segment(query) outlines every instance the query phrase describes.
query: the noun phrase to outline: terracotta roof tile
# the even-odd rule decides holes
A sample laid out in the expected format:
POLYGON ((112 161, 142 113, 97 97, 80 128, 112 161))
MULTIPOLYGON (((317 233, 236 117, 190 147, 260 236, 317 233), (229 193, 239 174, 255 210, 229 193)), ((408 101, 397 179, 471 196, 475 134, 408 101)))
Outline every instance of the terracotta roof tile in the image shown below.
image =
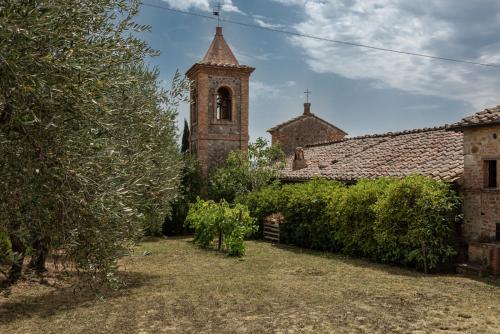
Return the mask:
POLYGON ((221 64, 228 65, 239 66, 239 63, 223 36, 221 27, 217 27, 215 36, 206 54, 200 64, 221 64))
POLYGON ((459 129, 463 128, 472 127, 485 126, 493 124, 500 124, 500 105, 492 108, 486 109, 471 116, 464 118, 459 122, 449 126, 450 129, 459 129))
POLYGON ((340 131, 345 134, 347 134, 346 132, 332 124, 326 121, 312 113, 311 113, 307 115, 301 115, 291 119, 287 121, 277 125, 267 130, 267 132, 273 132, 286 126, 290 124, 294 123, 303 119, 312 117, 329 126, 340 131))
POLYGON ((371 135, 344 139, 337 141, 310 145, 304 149, 305 158, 308 163, 306 168, 293 171, 292 166, 293 156, 288 157, 287 164, 281 178, 285 180, 308 180, 315 176, 342 181, 353 181, 364 178, 372 179, 380 177, 403 177, 414 173, 432 177, 439 180, 456 181, 463 175, 463 133, 446 131, 445 127, 427 129, 419 129, 400 132, 371 135))

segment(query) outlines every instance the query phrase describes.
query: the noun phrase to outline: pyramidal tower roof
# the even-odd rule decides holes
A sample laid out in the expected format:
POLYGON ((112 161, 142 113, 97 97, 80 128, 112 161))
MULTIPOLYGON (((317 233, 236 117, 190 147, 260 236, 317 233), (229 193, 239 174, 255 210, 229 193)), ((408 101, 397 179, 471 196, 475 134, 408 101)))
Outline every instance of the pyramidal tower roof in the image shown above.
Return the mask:
POLYGON ((205 56, 200 63, 202 64, 225 65, 239 66, 239 63, 223 36, 222 27, 216 27, 216 33, 214 38, 205 56))
POLYGON ((235 70, 250 74, 256 69, 246 65, 240 65, 238 61, 223 36, 222 27, 217 27, 215 36, 206 54, 202 60, 194 64, 185 74, 190 77, 199 71, 203 71, 223 68, 227 70, 235 70))

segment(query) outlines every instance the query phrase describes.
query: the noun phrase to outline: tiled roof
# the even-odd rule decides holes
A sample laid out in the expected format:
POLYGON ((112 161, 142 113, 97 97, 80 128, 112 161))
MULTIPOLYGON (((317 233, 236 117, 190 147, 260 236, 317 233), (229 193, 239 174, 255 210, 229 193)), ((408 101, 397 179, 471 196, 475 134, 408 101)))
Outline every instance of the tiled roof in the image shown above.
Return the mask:
POLYGON ((238 65, 222 63, 208 62, 204 61, 201 61, 196 63, 196 64, 200 65, 215 66, 229 68, 248 69, 253 69, 252 67, 245 65, 238 65))
POLYGON ((303 119, 312 117, 327 125, 340 131, 345 134, 347 134, 347 133, 339 128, 328 122, 324 120, 312 113, 305 115, 304 114, 277 125, 267 130, 267 132, 273 132, 286 126, 290 124, 294 123, 303 119))
POLYGON ((236 69, 241 70, 245 72, 253 72, 255 69, 249 66, 244 65, 240 65, 223 36, 221 27, 217 27, 215 36, 207 52, 202 60, 194 64, 186 73, 188 76, 196 70, 205 67, 215 67, 229 69, 236 69))
POLYGON ((454 124, 449 127, 451 129, 458 129, 462 128, 471 127, 486 126, 494 124, 500 124, 500 105, 492 108, 486 109, 471 116, 464 118, 459 122, 454 124))
POLYGON ((239 66, 239 63, 225 40, 223 36, 221 27, 216 27, 216 34, 206 54, 200 64, 219 64, 226 65, 239 66))
POLYGON ((464 163, 463 146, 463 134, 459 132, 446 131, 445 127, 425 129, 419 129, 393 133, 389 133, 350 138, 337 141, 310 145, 304 149, 304 155, 307 162, 307 167, 293 171, 292 167, 293 155, 287 158, 287 165, 281 176, 282 180, 297 181, 310 179, 315 176, 342 181, 353 181, 364 178, 371 179, 382 177, 403 177, 415 173, 441 180, 456 181, 462 176, 464 163))

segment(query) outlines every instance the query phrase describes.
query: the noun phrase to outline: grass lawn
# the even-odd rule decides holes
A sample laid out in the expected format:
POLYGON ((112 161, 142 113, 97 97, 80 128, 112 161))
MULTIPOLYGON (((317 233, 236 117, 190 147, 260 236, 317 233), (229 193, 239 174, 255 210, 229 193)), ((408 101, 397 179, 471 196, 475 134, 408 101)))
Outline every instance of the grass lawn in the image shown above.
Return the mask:
POLYGON ((21 282, 8 298, 0 297, 0 333, 175 333, 179 332, 200 333, 230 333, 241 332, 264 333, 299 333, 303 332, 320 333, 500 333, 500 287, 491 282, 453 275, 425 275, 407 270, 334 255, 276 246, 262 242, 249 242, 247 256, 242 260, 226 257, 215 252, 197 249, 186 237, 143 243, 135 254, 122 261, 123 275, 129 287, 117 292, 106 292, 102 298, 83 291, 75 296, 71 288, 21 282))

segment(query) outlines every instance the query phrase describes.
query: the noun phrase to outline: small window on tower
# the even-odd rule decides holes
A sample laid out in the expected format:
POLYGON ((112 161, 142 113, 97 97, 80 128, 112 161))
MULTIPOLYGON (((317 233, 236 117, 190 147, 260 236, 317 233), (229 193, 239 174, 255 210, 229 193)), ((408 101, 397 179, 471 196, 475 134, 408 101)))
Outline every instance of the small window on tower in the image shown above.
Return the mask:
POLYGON ((229 89, 225 87, 220 87, 217 92, 216 105, 216 119, 219 120, 231 120, 231 95, 229 89))
POLYGON ((497 173, 497 160, 485 160, 484 164, 485 172, 485 187, 490 188, 497 188, 498 186, 497 173))
POLYGON ((496 225, 496 242, 500 242, 500 222, 497 222, 496 225))

